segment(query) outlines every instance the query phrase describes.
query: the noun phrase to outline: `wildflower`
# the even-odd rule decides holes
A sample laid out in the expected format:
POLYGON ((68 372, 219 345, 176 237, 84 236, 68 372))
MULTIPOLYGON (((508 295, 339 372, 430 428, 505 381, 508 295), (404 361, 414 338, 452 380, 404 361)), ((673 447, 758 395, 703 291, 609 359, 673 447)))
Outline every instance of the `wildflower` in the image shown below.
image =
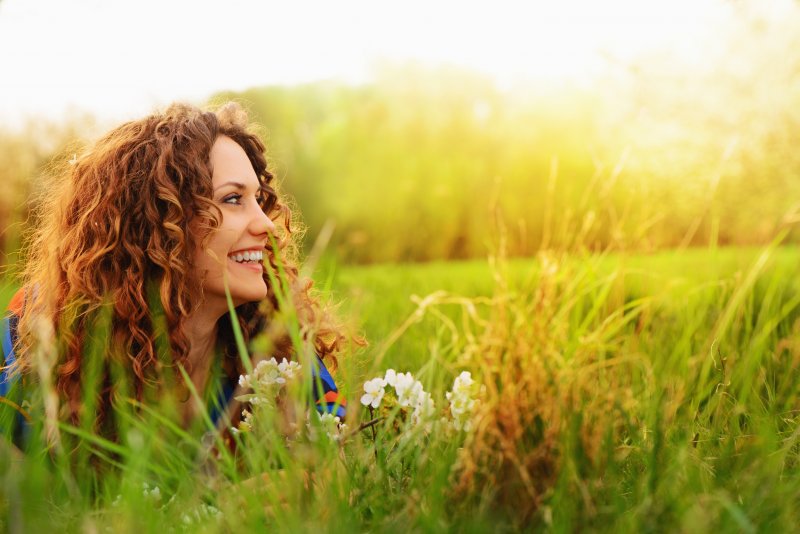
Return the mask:
MULTIPOLYGON (((142 482, 142 494, 145 499, 150 502, 158 508, 163 510, 163 507, 157 507, 162 501, 162 496, 159 486, 150 487, 146 482, 142 482)), ((119 508, 122 503, 122 494, 117 494, 111 504, 111 508, 119 508)), ((174 498, 174 494, 173 496, 167 504, 169 504, 174 498)))
POLYGON ((453 390, 446 393, 446 397, 450 402, 450 412, 452 416, 452 424, 458 430, 470 431, 471 427, 471 418, 476 406, 476 400, 472 398, 474 387, 474 382, 469 371, 463 371, 454 381, 453 390))
POLYGON ((413 377, 410 372, 398 374, 395 385, 398 402, 402 407, 409 407, 415 404, 418 396, 423 392, 422 384, 413 377))
POLYGON ((294 361, 287 361, 284 357, 278 365, 278 368, 281 374, 288 380, 294 379, 296 375, 299 374, 301 367, 299 363, 294 361))
POLYGON ((252 431, 252 422, 253 414, 245 408, 242 412, 242 418, 239 423, 238 428, 233 428, 234 433, 237 434, 241 432, 248 432, 252 431))
POLYGON ((299 363, 282 359, 280 363, 274 358, 260 361, 250 374, 240 376, 239 383, 241 387, 253 389, 256 393, 237 397, 237 400, 249 402, 254 405, 263 404, 270 404, 278 390, 300 373, 301 367, 299 363))
POLYGON ((143 494, 145 498, 153 502, 160 502, 162 497, 160 492, 160 488, 157 486, 150 488, 147 483, 143 483, 143 494))
POLYGON ((206 523, 208 519, 213 519, 219 522, 223 519, 223 515, 220 510, 213 506, 202 503, 200 506, 195 508, 187 513, 182 514, 181 521, 186 525, 202 525, 206 523))
POLYGON ((384 387, 386 382, 380 378, 375 378, 364 383, 363 387, 365 392, 365 394, 361 397, 360 402, 365 406, 370 406, 373 408, 378 408, 385 393, 384 387))
POLYGON ((389 385, 395 388, 397 377, 397 372, 393 369, 388 369, 385 374, 384 379, 384 385, 389 385))
POLYGON ((384 396, 386 386, 392 386, 398 404, 403 408, 411 408, 411 420, 414 425, 418 424, 424 419, 428 419, 433 415, 435 408, 434 402, 430 394, 424 391, 422 383, 414 378, 410 372, 398 373, 393 369, 388 369, 383 378, 375 378, 364 383, 365 394, 361 397, 361 402, 364 406, 379 407, 384 396))
POLYGON ((414 403, 414 410, 411 415, 411 422, 416 425, 421 423, 424 420, 431 418, 435 412, 435 404, 430 394, 430 393, 420 390, 414 403))
POLYGON ((266 387, 285 384, 288 380, 292 380, 300 372, 301 366, 298 362, 288 361, 284 358, 279 362, 273 357, 268 360, 261 360, 254 369, 251 374, 240 376, 239 383, 242 387, 253 388, 258 385, 266 387))
MULTIPOLYGON (((341 422, 341 418, 330 413, 319 414, 319 412, 315 412, 319 418, 320 426, 328 437, 330 439, 335 442, 338 442, 342 440, 347 430, 347 425, 341 422)), ((313 441, 317 441, 317 435, 310 422, 310 420, 307 420, 307 425, 309 429, 309 438, 313 441)))

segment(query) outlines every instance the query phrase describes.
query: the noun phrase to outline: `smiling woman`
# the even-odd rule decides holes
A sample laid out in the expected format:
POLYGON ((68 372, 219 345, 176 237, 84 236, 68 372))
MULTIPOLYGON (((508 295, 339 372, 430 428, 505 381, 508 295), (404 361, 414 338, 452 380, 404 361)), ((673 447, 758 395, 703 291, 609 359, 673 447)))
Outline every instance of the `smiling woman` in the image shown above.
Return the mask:
MULTIPOLYGON (((28 243, 22 288, 12 302, 4 324, 3 348, 4 364, 0 387, 6 406, 22 407, 36 383, 45 384, 52 380, 60 400, 58 418, 75 424, 86 421, 88 398, 94 405, 90 415, 95 430, 108 429, 109 412, 128 395, 143 403, 172 396, 180 399, 180 416, 185 427, 196 421, 204 405, 190 400, 189 390, 193 388, 216 403, 215 414, 229 402, 244 365, 237 348, 227 299, 230 295, 245 343, 269 327, 274 355, 291 358, 294 350, 288 334, 272 321, 289 304, 296 310, 305 337, 319 358, 312 366, 324 388, 315 388, 317 410, 343 412, 343 402, 321 359, 333 359, 344 338, 327 313, 310 294, 311 284, 298 278, 291 213, 275 191, 260 138, 248 129, 246 113, 232 102, 211 113, 186 105, 173 105, 163 112, 118 126, 74 159, 48 190, 39 209, 39 223, 28 243), (98 377, 93 378, 87 367, 96 338, 95 327, 104 313, 110 317, 98 377), (51 331, 57 334, 51 372, 42 373, 38 356, 51 331), (159 343, 159 331, 167 332, 167 362, 159 343), (120 368, 128 380, 120 381, 114 370, 120 368), (183 382, 179 369, 185 369, 190 381, 183 382)), ((12 425, 2 430, 20 440, 12 425)))
POLYGON ((231 296, 237 305, 245 302, 263 300, 267 295, 267 288, 262 276, 262 252, 267 246, 269 233, 275 235, 276 227, 259 202, 259 197, 266 192, 266 211, 273 210, 276 196, 268 189, 263 189, 247 156, 241 146, 227 136, 220 136, 210 150, 210 162, 213 169, 212 182, 214 199, 223 211, 223 221, 205 249, 198 251, 197 265, 199 269, 206 271, 206 296, 207 306, 227 310, 224 281, 228 280, 231 296))

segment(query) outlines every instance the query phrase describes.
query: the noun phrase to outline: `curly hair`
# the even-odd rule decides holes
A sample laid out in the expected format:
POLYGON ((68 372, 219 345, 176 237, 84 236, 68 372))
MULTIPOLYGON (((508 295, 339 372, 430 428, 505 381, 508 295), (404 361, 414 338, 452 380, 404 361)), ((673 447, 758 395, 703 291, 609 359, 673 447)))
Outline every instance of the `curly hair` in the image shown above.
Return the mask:
MULTIPOLYGON (((312 282, 298 278, 297 223, 293 223, 291 210, 276 194, 273 174, 268 170, 264 142, 248 125, 247 113, 236 103, 227 103, 213 112, 175 103, 162 112, 123 124, 108 133, 72 160, 48 187, 36 213, 40 221, 27 241, 22 283, 27 290, 27 312, 20 318, 17 373, 31 369, 36 317, 45 317, 57 332, 62 345, 55 370, 56 389, 64 402, 70 419, 77 421, 81 403, 81 370, 87 331, 101 309, 111 309, 110 340, 120 349, 137 398, 142 399, 147 384, 156 382, 158 361, 153 307, 148 301, 149 288, 157 289, 174 364, 188 365, 189 344, 183 329, 185 319, 202 304, 202 281, 193 275, 192 251, 204 246, 221 221, 222 213, 212 201, 211 147, 219 136, 228 136, 244 149, 260 182, 259 206, 278 226, 277 247, 266 245, 264 278, 269 291, 264 303, 247 303, 235 308, 246 341, 265 329, 269 317, 281 311, 278 290, 290 293, 307 341, 312 342, 319 356, 333 360, 345 337, 326 310, 311 295, 312 282), (279 261, 285 273, 283 288, 273 288, 266 269, 277 273, 279 261)), ((230 319, 226 314, 218 321, 218 342, 223 351, 223 369, 231 377, 242 373, 230 319)), ((98 405, 99 419, 113 401, 112 384, 107 375, 98 405)), ((291 344, 286 333, 276 336, 276 348, 291 352, 291 344)))

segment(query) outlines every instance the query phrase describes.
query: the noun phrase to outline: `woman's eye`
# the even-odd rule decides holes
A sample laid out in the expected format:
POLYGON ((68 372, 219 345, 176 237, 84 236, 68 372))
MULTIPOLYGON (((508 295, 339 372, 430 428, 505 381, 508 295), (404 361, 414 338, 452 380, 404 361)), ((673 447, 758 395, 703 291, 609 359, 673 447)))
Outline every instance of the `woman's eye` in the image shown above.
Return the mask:
POLYGON ((240 204, 240 199, 241 201, 242 196, 238 194, 234 194, 229 196, 228 196, 223 199, 223 203, 232 204, 236 205, 240 204))

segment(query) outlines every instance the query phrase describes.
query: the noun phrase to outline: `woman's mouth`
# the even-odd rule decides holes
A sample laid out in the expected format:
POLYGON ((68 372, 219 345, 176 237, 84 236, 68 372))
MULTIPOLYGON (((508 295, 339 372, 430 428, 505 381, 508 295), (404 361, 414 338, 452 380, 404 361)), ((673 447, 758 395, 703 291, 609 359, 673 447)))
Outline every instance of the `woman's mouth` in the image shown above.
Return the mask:
POLYGON ((245 251, 238 251, 228 255, 229 262, 230 261, 241 267, 252 271, 261 273, 263 270, 262 262, 263 258, 263 250, 247 250, 245 251))

